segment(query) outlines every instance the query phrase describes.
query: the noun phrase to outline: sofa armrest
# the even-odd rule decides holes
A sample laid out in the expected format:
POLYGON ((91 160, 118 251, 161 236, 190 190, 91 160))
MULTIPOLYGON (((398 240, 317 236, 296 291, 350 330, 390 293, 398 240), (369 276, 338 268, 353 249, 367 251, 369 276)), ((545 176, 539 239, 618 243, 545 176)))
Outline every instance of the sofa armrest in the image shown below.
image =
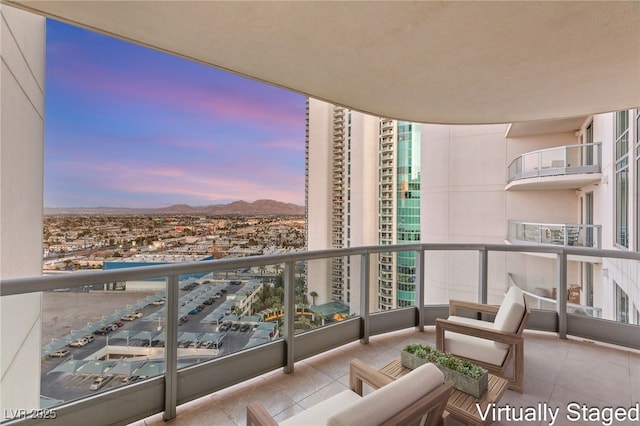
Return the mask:
POLYGON ((477 303, 465 301, 457 300, 450 300, 449 305, 449 315, 457 315, 457 311, 459 308, 476 312, 491 314, 495 315, 499 311, 499 306, 495 306, 477 303))
POLYGON ((376 369, 368 365, 357 359, 355 359, 350 362, 350 374, 349 381, 350 389, 362 397, 363 391, 363 382, 368 384, 375 389, 378 389, 394 381, 394 379, 382 373, 376 369))
POLYGON ((439 350, 443 350, 444 346, 444 332, 447 331, 473 336, 511 345, 521 342, 523 338, 521 334, 505 332, 486 328, 476 327, 471 325, 459 323, 439 318, 436 318, 436 336, 437 346, 439 350))
POLYGON ((274 419, 268 412, 261 403, 257 402, 250 402, 247 406, 247 411, 246 426, 278 426, 278 423, 274 419))

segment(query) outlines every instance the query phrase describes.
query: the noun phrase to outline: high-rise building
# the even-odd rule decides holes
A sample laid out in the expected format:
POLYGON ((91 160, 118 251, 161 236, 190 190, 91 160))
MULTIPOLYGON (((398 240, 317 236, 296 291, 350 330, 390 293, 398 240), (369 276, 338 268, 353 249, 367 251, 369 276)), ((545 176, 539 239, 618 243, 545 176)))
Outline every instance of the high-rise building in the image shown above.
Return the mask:
MULTIPOLYGON (((369 245, 387 245, 420 242, 420 125, 412 123, 380 118, 310 99, 309 103, 307 151, 313 154, 307 168, 308 230, 308 249, 335 248, 369 245)), ((371 290, 371 299, 375 298, 375 306, 380 310, 411 306, 415 303, 415 260, 412 252, 391 254, 381 253, 371 268, 371 276, 377 278, 377 286, 371 290)), ((321 301, 335 300, 344 302, 357 311, 358 297, 352 290, 352 282, 360 278, 360 264, 352 264, 350 257, 333 259, 330 265, 315 266, 325 272, 310 270, 310 288, 319 293, 321 301)))
MULTIPOLYGON (((420 124, 384 119, 380 119, 379 146, 379 209, 380 213, 378 230, 379 234, 379 245, 415 243, 420 241, 420 164, 421 160, 420 149, 420 124)), ((393 254, 379 254, 378 295, 378 308, 384 310, 415 305, 415 255, 411 252, 401 252, 393 254)))

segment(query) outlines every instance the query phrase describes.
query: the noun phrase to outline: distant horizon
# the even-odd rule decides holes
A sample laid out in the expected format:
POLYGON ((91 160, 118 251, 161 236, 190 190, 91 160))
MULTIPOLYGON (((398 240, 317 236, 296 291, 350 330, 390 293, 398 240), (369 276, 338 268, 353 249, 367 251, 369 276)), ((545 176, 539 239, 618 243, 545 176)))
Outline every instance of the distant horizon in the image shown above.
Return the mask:
POLYGON ((54 207, 45 205, 44 209, 123 209, 142 210, 147 209, 151 210, 160 209, 164 209, 176 206, 184 205, 193 208, 204 208, 214 206, 222 206, 232 204, 238 202, 244 202, 251 204, 255 202, 264 200, 293 205, 300 207, 305 207, 304 203, 302 204, 285 202, 277 200, 265 199, 259 199, 251 201, 237 199, 227 202, 216 203, 204 205, 194 205, 183 203, 174 203, 162 206, 156 207, 143 206, 139 207, 113 206, 99 205, 93 206, 58 206, 54 207))
POLYGON ((44 204, 48 208, 68 208, 88 206, 113 206, 150 209, 182 204, 197 206, 227 204, 236 200, 271 199, 304 206, 305 128, 306 98, 302 95, 114 38, 47 19, 46 62, 44 204))

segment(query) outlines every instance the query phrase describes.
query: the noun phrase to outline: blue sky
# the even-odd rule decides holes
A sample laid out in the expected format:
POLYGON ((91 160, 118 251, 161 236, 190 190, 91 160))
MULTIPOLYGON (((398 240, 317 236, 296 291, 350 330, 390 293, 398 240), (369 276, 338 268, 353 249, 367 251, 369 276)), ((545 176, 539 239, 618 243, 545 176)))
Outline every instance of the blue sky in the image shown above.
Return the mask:
POLYGON ((162 207, 181 203, 196 206, 224 203, 237 200, 270 199, 304 205, 304 187, 305 97, 301 95, 139 46, 54 21, 47 20, 45 154, 45 207, 162 207))

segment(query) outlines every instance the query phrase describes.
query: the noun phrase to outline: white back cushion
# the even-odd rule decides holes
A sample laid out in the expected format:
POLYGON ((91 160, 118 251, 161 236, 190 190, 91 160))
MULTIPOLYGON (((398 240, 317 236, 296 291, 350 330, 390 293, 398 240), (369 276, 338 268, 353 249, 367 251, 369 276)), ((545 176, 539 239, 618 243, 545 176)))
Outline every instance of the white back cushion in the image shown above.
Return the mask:
POLYGON ((501 331, 513 333, 517 331, 525 311, 524 296, 521 289, 513 285, 508 291, 496 315, 494 322, 494 329, 501 331))
POLYGON ((404 376, 381 388, 376 390, 331 416, 328 420, 327 425, 332 426, 357 426, 378 425, 383 423, 396 414, 404 410, 420 398, 432 391, 444 382, 444 374, 434 365, 430 363, 421 366, 404 376))

